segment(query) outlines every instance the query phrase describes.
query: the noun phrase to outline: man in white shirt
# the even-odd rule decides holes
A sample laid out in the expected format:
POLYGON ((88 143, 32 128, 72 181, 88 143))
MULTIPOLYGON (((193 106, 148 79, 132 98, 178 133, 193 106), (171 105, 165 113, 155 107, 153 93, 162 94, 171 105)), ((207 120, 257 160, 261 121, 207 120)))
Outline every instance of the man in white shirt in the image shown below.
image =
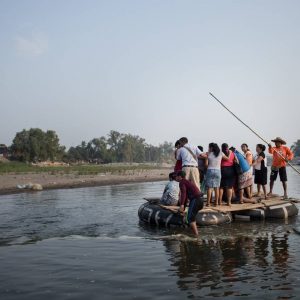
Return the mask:
POLYGON ((195 184, 199 189, 200 191, 200 179, 198 167, 198 158, 201 153, 201 151, 196 147, 189 144, 188 143, 188 139, 185 137, 183 137, 179 140, 182 146, 182 147, 177 150, 177 160, 181 160, 182 162, 182 169, 186 174, 186 179, 189 180, 195 184))

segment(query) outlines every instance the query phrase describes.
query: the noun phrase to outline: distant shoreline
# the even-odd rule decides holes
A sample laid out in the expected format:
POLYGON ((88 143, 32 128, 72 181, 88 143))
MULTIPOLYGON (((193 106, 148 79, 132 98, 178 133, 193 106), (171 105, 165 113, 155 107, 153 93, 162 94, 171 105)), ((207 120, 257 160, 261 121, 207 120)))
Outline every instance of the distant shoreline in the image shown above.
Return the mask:
POLYGON ((105 186, 123 184, 145 182, 154 182, 168 180, 168 173, 173 170, 169 168, 157 168, 159 169, 141 170, 129 170, 120 174, 109 173, 92 175, 93 174, 85 175, 79 175, 75 173, 65 174, 39 173, 9 173, 0 175, 0 195, 14 194, 19 193, 34 193, 36 192, 26 189, 21 189, 16 186, 19 185, 25 185, 30 183, 35 184, 42 184, 43 190, 64 189, 68 189, 88 187, 105 186))

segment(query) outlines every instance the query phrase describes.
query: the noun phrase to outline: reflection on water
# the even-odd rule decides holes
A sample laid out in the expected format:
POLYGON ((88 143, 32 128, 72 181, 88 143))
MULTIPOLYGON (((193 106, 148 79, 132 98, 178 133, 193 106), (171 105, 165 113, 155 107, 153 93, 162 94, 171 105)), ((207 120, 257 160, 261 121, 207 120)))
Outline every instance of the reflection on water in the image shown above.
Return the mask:
POLYGON ((253 296, 274 299, 274 294, 269 294, 271 290, 275 290, 278 298, 283 297, 287 299, 291 298, 296 295, 295 283, 290 275, 295 258, 289 256, 289 234, 284 234, 275 236, 274 234, 266 234, 255 238, 246 236, 242 236, 230 239, 221 239, 217 241, 198 242, 181 242, 174 240, 168 240, 164 241, 164 245, 168 254, 170 254, 170 261, 174 271, 178 277, 177 284, 180 289, 188 292, 189 296, 212 296, 216 297, 237 296, 253 296))
MULTIPOLYGON (((11 300, 22 299, 99 299, 101 294, 101 299, 184 299, 188 298, 251 299, 297 299, 300 289, 300 262, 298 257, 300 237, 291 229, 299 224, 299 217, 285 221, 281 220, 248 222, 237 221, 230 224, 200 228, 200 239, 196 239, 184 228, 158 228, 139 222, 137 215, 138 208, 143 202, 142 198, 160 195, 164 187, 165 182, 157 182, 67 190, 55 190, 24 194, 0 196, 0 299, 11 300)), ((289 195, 300 198, 299 178, 289 173, 289 195)), ((277 182, 277 192, 282 188, 277 182)))

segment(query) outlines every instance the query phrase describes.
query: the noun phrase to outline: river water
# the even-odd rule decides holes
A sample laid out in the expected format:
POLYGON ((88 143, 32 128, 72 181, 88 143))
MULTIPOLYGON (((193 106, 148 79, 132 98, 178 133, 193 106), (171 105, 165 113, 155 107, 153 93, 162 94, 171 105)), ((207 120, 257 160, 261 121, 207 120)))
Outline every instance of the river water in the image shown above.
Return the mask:
MULTIPOLYGON (((240 299, 299 299, 300 291, 300 257, 299 252, 300 236, 293 232, 293 227, 300 225, 299 217, 284 221, 259 221, 255 222, 237 221, 231 224, 201 228, 198 241, 189 235, 189 230, 179 229, 154 228, 139 222, 137 212, 143 197, 161 195, 165 182, 155 182, 113 186, 49 191, 0 196, 0 299, 108 299, 195 299, 199 298, 240 299)), ((289 195, 300 198, 299 177, 289 169, 289 195)), ((276 181, 276 190, 280 192, 280 183, 276 181)))

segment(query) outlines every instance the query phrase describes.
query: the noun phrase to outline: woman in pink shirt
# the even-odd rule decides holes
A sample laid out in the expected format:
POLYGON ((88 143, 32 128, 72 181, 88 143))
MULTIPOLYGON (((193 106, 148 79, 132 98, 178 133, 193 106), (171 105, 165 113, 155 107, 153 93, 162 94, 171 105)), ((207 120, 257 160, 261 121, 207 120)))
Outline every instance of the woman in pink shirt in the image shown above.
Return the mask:
POLYGON ((227 205, 231 206, 231 203, 233 191, 233 187, 236 181, 236 175, 234 167, 234 163, 236 160, 234 153, 230 150, 229 149, 228 144, 224 143, 221 145, 222 151, 228 158, 229 159, 222 159, 221 164, 221 177, 220 192, 219 196, 220 198, 219 202, 222 203, 222 201, 224 190, 226 190, 227 204, 227 205))

